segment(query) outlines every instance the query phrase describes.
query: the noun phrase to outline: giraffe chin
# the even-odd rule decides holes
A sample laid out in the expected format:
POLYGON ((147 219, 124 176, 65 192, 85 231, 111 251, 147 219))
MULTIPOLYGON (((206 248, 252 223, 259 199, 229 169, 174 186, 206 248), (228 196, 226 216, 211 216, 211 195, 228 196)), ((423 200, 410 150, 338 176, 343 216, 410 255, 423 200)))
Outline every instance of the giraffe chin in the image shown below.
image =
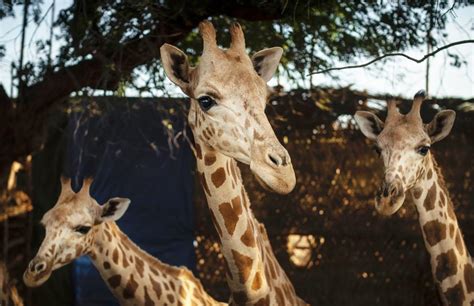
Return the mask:
POLYGON ((278 173, 278 176, 273 175, 261 167, 255 166, 251 162, 250 167, 252 172, 261 186, 268 191, 273 192, 284 195, 290 193, 294 188, 296 183, 296 179, 294 171, 292 167, 290 166, 285 169, 284 173, 278 173))
POLYGON ((394 197, 390 196, 386 197, 378 195, 375 200, 375 207, 378 213, 382 215, 388 216, 392 215, 398 211, 403 204, 405 200, 405 194, 403 193, 399 195, 394 197))

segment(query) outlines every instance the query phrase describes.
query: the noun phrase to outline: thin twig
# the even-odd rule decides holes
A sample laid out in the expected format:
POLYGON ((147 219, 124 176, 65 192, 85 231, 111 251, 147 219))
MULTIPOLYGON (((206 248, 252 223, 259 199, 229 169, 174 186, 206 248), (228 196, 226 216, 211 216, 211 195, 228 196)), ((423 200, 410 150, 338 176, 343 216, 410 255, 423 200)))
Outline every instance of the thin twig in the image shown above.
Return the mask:
POLYGON ((385 54, 370 61, 366 63, 362 64, 331 68, 325 69, 310 73, 309 75, 325 73, 330 71, 350 69, 366 67, 374 63, 387 57, 401 56, 406 58, 417 63, 420 63, 432 56, 441 51, 457 45, 474 43, 474 40, 470 39, 471 40, 465 40, 459 41, 446 45, 435 50, 425 55, 419 59, 412 57, 403 53, 391 53, 385 54))
POLYGON ((454 9, 456 5, 456 0, 454 0, 452 5, 447 11, 442 14, 441 14, 439 18, 440 18, 444 17, 447 13, 451 12, 455 18, 456 16, 455 12, 454 14, 454 9))

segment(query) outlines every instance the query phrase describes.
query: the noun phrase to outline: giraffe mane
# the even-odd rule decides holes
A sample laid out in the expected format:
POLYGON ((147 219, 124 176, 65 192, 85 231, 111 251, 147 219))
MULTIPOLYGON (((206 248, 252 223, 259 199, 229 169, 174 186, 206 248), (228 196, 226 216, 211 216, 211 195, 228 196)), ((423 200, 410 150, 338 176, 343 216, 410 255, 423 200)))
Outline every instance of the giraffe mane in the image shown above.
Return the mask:
POLYGON ((439 185, 439 187, 443 190, 445 194, 447 199, 448 205, 453 205, 449 191, 447 187, 445 179, 441 168, 435 158, 433 154, 431 152, 431 158, 433 165, 433 167, 438 177, 439 185))

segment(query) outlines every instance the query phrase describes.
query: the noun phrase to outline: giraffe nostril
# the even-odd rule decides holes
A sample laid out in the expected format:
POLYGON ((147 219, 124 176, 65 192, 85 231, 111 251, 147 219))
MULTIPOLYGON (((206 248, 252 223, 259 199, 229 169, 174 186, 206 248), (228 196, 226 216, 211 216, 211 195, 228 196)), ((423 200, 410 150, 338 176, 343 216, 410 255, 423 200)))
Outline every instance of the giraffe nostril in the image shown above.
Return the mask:
POLYGON ((275 154, 270 153, 269 152, 268 157, 272 164, 273 164, 278 167, 278 166, 282 165, 283 161, 282 160, 279 156, 275 154))
POLYGON ((46 265, 44 263, 41 263, 37 264, 34 268, 37 273, 41 272, 45 269, 46 265))
POLYGON ((396 185, 394 185, 391 187, 390 194, 392 197, 396 196, 396 195, 398 191, 398 189, 396 185))

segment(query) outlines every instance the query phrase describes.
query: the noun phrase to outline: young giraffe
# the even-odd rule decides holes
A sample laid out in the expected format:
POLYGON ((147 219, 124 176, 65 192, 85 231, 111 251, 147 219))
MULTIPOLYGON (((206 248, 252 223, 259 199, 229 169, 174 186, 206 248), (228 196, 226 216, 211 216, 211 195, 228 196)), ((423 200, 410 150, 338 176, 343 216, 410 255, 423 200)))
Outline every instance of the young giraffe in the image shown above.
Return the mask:
POLYGON ((16 286, 10 283, 10 279, 8 271, 5 263, 0 260, 0 306, 6 306, 10 305, 15 306, 22 306, 24 305, 23 301, 18 292, 16 286))
POLYGON ((76 258, 83 255, 89 255, 102 277, 121 305, 226 305, 216 301, 205 292, 199 280, 185 267, 173 267, 163 263, 139 248, 118 228, 114 221, 120 218, 128 207, 130 200, 122 198, 112 198, 105 204, 101 206, 89 195, 90 180, 85 181, 80 191, 76 194, 71 188, 69 180, 62 180, 62 190, 56 205, 43 216, 42 223, 46 229, 46 235, 36 256, 30 263, 24 274, 24 282, 29 286, 38 286, 44 283, 50 276, 53 271, 69 263, 76 258))
POLYGON ((230 28, 231 44, 229 50, 222 50, 217 46, 215 29, 210 22, 205 21, 200 24, 200 32, 203 39, 203 52, 198 66, 191 67, 184 52, 173 46, 166 44, 161 47, 161 57, 166 74, 170 80, 181 88, 191 99, 188 121, 194 136, 198 172, 204 189, 213 223, 218 233, 227 269, 227 281, 231 291, 230 303, 242 305, 290 305, 305 304, 296 294, 293 286, 274 256, 264 226, 257 221, 252 212, 236 160, 248 165, 262 186, 282 194, 289 193, 295 186, 295 176, 290 157, 275 135, 265 114, 265 108, 267 97, 267 83, 276 70, 283 51, 277 47, 258 51, 251 59, 246 52, 244 35, 240 25, 235 24, 230 28))
POLYGON ((378 212, 384 215, 394 214, 404 202, 406 193, 410 192, 417 209, 426 248, 430 255, 433 276, 439 287, 442 300, 445 305, 474 305, 474 266, 473 261, 466 248, 441 171, 430 151, 430 145, 448 136, 453 125, 455 117, 455 112, 451 110, 439 111, 430 124, 423 124, 420 114, 420 109, 425 93, 421 91, 415 95, 411 111, 406 116, 399 113, 393 101, 389 103, 387 118, 384 123, 373 113, 362 111, 356 112, 355 119, 364 135, 368 138, 376 141, 376 149, 382 156, 385 166, 385 177, 381 192, 376 199, 376 208, 378 212))

